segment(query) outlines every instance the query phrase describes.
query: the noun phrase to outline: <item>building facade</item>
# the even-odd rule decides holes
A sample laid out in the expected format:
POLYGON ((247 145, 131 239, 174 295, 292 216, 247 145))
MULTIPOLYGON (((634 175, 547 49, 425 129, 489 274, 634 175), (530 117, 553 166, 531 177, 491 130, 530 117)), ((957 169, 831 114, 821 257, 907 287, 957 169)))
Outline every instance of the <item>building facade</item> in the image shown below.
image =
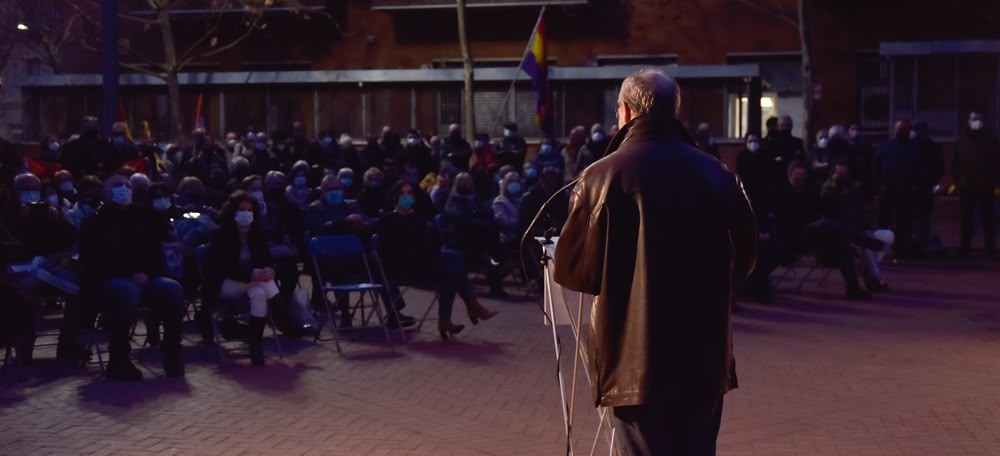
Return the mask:
MULTIPOLYGON (((800 128, 805 122, 805 97, 812 98, 811 129, 856 121, 873 134, 885 134, 896 117, 928 120, 935 135, 948 141, 961 131, 962 119, 971 109, 985 112, 989 126, 999 127, 1000 59, 1000 3, 992 0, 959 0, 942 9, 902 1, 818 0, 468 0, 467 26, 475 68, 476 130, 496 135, 502 122, 515 119, 529 138, 542 135, 533 125, 535 96, 525 75, 517 70, 542 5, 546 5, 546 42, 551 71, 555 136, 564 136, 574 125, 612 124, 618 85, 623 77, 639 67, 661 67, 678 78, 682 88, 682 118, 693 124, 708 123, 717 137, 739 138, 771 115, 790 114, 800 128), (801 43, 807 42, 813 84, 803 82, 801 43)), ((309 5, 308 13, 283 11, 266 13, 267 26, 227 52, 191 62, 182 73, 181 112, 185 122, 193 126, 196 100, 201 96, 206 122, 211 132, 288 129, 292 121, 302 120, 311 134, 326 129, 362 138, 388 125, 398 130, 414 128, 430 133, 462 119, 462 73, 453 0, 330 0, 309 5)), ((99 55, 82 49, 68 50, 57 75, 45 70, 10 76, 4 90, 19 95, 21 120, 0 127, 0 134, 29 141, 49 132, 74 133, 82 115, 101 111, 99 55)), ((159 79, 140 73, 122 74, 121 102, 131 124, 148 121, 155 133, 168 131, 166 90, 159 79)), ((157 31, 124 26, 122 37, 155 61, 161 54, 157 31)), ((194 29, 199 11, 196 7, 174 14, 178 29, 194 29)))

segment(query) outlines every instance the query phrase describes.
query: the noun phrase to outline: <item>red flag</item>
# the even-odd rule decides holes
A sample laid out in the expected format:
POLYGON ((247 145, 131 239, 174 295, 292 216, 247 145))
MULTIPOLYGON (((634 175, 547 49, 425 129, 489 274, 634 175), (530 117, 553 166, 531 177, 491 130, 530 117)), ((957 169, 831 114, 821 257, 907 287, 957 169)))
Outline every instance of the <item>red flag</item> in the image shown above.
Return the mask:
POLYGON ((199 93, 196 104, 195 121, 194 129, 202 128, 203 130, 205 127, 205 122, 203 114, 203 95, 199 93))

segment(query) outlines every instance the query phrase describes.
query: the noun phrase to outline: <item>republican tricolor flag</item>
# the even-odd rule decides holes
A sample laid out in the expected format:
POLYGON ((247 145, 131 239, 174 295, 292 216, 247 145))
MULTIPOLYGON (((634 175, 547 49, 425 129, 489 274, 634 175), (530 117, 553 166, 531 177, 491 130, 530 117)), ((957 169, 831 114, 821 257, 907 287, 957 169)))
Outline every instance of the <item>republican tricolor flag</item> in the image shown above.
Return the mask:
POLYGON ((522 63, 522 69, 531 77, 533 87, 537 94, 536 125, 546 134, 551 134, 551 115, 549 101, 547 57, 546 51, 544 17, 545 8, 543 7, 531 38, 531 43, 522 63))

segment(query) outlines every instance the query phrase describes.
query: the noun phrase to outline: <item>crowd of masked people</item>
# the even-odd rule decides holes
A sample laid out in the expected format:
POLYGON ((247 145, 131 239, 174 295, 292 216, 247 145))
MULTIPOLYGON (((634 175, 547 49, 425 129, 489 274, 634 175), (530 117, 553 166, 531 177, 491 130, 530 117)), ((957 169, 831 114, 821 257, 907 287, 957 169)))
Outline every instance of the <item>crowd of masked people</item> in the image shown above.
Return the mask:
MULTIPOLYGON (((812 146, 792 135, 793 123, 788 116, 768 119, 766 136, 746 135, 744 148, 738 155, 737 171, 756 214, 759 236, 760 256, 757 267, 745 286, 748 297, 767 302, 772 292, 769 274, 779 266, 792 266, 801 256, 812 256, 821 264, 837 268, 842 276, 848 298, 863 299, 888 288, 878 264, 891 251, 899 259, 939 254, 942 248, 931 227, 934 199, 947 168, 941 146, 931 139, 926 122, 897 121, 891 138, 879 144, 870 144, 855 125, 835 125, 817 132, 812 146)), ((986 129, 981 114, 972 112, 957 141, 951 171, 960 198, 961 238, 958 255, 963 258, 969 255, 974 227, 977 221, 982 222, 987 256, 996 258, 996 189, 1000 182, 1000 144, 994 134, 986 129)))
MULTIPOLYGON (((64 304, 56 357, 61 360, 88 360, 92 354, 81 341, 81 329, 99 326, 108 333, 109 362, 106 373, 110 379, 137 380, 143 376, 129 359, 137 319, 145 319, 146 343, 161 348, 166 376, 182 376, 181 325, 190 303, 199 302, 194 319, 206 344, 216 339, 213 315, 233 300, 249 304, 249 316, 242 324, 253 365, 265 364, 260 342, 269 314, 284 334, 297 337, 318 330, 312 312, 324 308, 323 284, 313 282, 313 294, 302 304, 299 277, 319 271, 326 282, 368 281, 364 267, 311 261, 308 239, 325 235, 354 235, 378 254, 385 269, 372 267, 377 280, 387 285, 381 295, 390 328, 411 326, 415 319, 405 314, 400 285, 424 287, 439 292, 439 333, 444 341, 465 328, 451 317, 455 296, 462 298, 472 324, 496 315, 481 304, 470 284, 470 276, 484 275, 492 297, 505 297, 504 280, 509 275, 526 281, 540 274, 537 261, 522 262, 519 240, 539 208, 570 179, 605 152, 610 137, 600 124, 575 128, 564 145, 549 138, 531 158, 515 123, 506 124, 502 137, 495 141, 483 133, 467 139, 457 124, 442 135, 424 135, 415 130, 400 134, 387 127, 364 142, 328 130, 309 138, 298 121, 286 132, 231 132, 217 140, 199 128, 180 144, 132 140, 127 125, 117 122, 105 138, 95 117, 85 117, 80 132, 68 138, 45 137, 36 156, 22 157, 5 149, 0 165, 0 264, 0 294, 4 295, 0 333, 5 346, 14 346, 19 363, 31 364, 36 322, 54 297, 64 304)), ((561 192, 539 226, 539 232, 558 232, 568 209, 568 192, 561 192)), ((340 329, 354 325, 347 293, 336 293, 335 311, 340 329)))

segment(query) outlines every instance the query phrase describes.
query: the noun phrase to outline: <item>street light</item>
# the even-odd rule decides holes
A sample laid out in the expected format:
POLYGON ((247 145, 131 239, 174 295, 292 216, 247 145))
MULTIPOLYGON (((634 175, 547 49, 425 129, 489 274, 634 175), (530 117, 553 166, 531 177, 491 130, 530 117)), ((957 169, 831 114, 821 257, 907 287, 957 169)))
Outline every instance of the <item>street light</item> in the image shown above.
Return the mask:
POLYGON ((27 31, 29 28, 26 24, 22 23, 18 23, 16 26, 17 30, 23 31, 27 31))

